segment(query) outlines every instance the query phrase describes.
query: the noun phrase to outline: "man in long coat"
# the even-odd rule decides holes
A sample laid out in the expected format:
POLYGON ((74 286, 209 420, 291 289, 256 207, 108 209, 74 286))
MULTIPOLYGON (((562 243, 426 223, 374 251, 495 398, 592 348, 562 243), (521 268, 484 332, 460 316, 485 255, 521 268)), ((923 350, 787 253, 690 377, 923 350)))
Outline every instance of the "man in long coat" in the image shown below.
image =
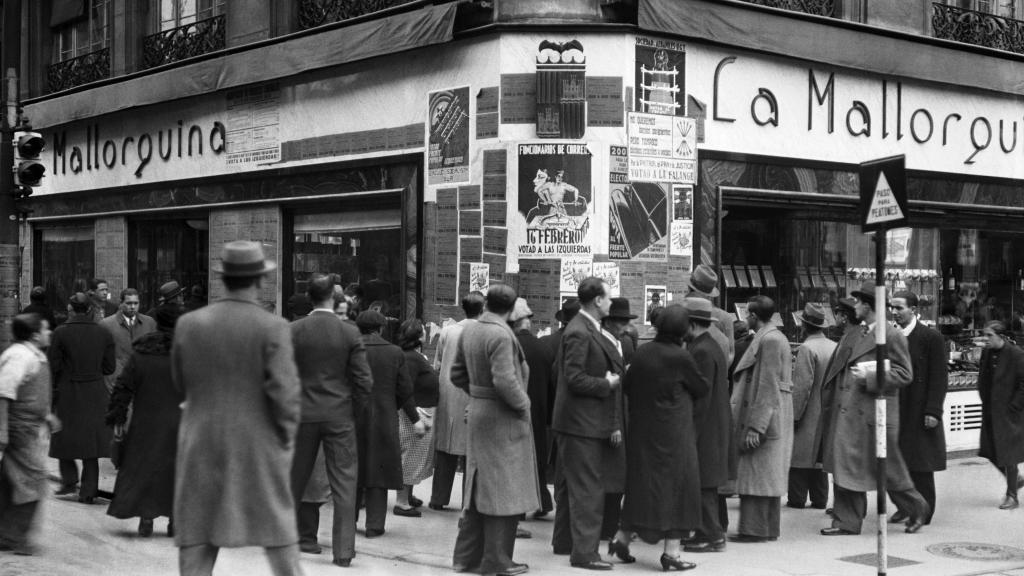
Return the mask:
POLYGON ((799 316, 805 338, 802 344, 798 347, 793 369, 793 392, 794 442, 789 474, 789 482, 787 506, 793 508, 804 508, 809 494, 812 508, 823 509, 827 507, 829 490, 828 475, 817 464, 816 436, 821 414, 821 388, 828 364, 837 345, 824 335, 825 315, 820 305, 807 303, 803 312, 799 316))
POLYGON ((157 331, 156 323, 154 319, 139 312, 140 298, 138 291, 133 288, 123 289, 120 295, 120 306, 118 312, 103 319, 100 323, 112 336, 115 344, 116 366, 114 373, 106 377, 108 391, 112 391, 117 379, 133 352, 132 343, 141 336, 157 331))
MULTIPOLYGON (((900 414, 899 447, 915 487, 928 504, 930 511, 923 523, 929 524, 935 509, 935 493, 934 472, 946 470, 946 444, 941 420, 948 383, 947 354, 944 338, 935 330, 925 326, 917 320, 918 297, 914 292, 902 291, 895 294, 890 303, 897 323, 907 339, 913 370, 913 379, 909 385, 901 389, 899 394, 900 414)), ((910 511, 900 509, 890 518, 891 523, 908 520, 910 511)))
POLYGON ((853 293, 857 318, 865 325, 862 330, 850 332, 850 340, 841 342, 826 372, 824 388, 831 401, 822 439, 823 461, 825 471, 833 474, 834 490, 833 526, 820 530, 823 535, 834 536, 860 533, 867 506, 866 492, 876 489, 875 400, 879 387, 874 371, 876 322, 882 322, 885 327, 890 366, 882 391, 887 396, 886 425, 887 440, 886 477, 890 495, 900 509, 909 510, 912 516, 905 531, 913 533, 919 530, 928 514, 928 505, 915 489, 898 446, 899 416, 898 389, 907 385, 912 380, 912 366, 906 339, 898 329, 885 324, 884 315, 876 318, 874 285, 868 281, 853 293))
POLYGON ((71 318, 53 332, 51 343, 47 353, 53 380, 53 402, 56 414, 63 424, 63 430, 53 435, 50 448, 50 457, 59 459, 62 486, 58 494, 72 494, 80 480, 76 460, 82 460, 81 483, 78 495, 79 502, 93 504, 98 492, 98 459, 109 457, 109 445, 113 434, 104 422, 109 396, 104 376, 114 373, 116 362, 114 342, 109 333, 95 322, 89 297, 79 291, 70 298, 71 318))
POLYGON ((734 441, 738 443, 737 481, 736 488, 741 500, 738 534, 729 539, 738 542, 761 542, 778 539, 781 521, 780 498, 787 493, 787 477, 792 451, 793 432, 792 381, 791 356, 788 341, 771 319, 775 311, 775 303, 767 296, 755 296, 748 301, 748 323, 756 334, 737 366, 733 378, 734 385, 731 400, 734 430, 734 441))
POLYGON ((264 546, 274 575, 300 574, 294 501, 290 484, 290 471, 301 408, 301 387, 293 355, 291 335, 287 321, 263 309, 258 299, 262 276, 276 269, 275 263, 266 261, 260 243, 238 240, 224 245, 220 273, 227 292, 222 299, 181 317, 176 327, 171 356, 173 382, 186 395, 180 425, 176 471, 174 517, 181 575, 211 575, 220 547, 264 546))
MULTIPOLYGON (((619 451, 624 451, 621 420, 617 400, 624 368, 618 340, 600 326, 600 320, 609 313, 611 297, 608 285, 598 278, 591 277, 583 280, 577 289, 582 311, 565 328, 556 362, 558 378, 552 426, 557 435, 556 441, 560 474, 555 490, 556 502, 555 532, 559 532, 559 524, 567 522, 571 532, 571 566, 604 571, 611 568, 610 563, 601 560, 599 548, 606 492, 606 476, 615 475, 614 463, 620 461, 619 451)), ((565 553, 562 542, 554 541, 555 553, 565 553)))
POLYGON ((547 442, 546 420, 548 391, 550 384, 553 361, 550 351, 531 331, 531 318, 533 314, 524 298, 518 298, 510 318, 517 339, 522 349, 529 368, 529 374, 527 390, 531 405, 531 420, 537 466, 537 473, 541 499, 541 505, 535 516, 543 516, 554 509, 552 498, 547 486, 546 468, 547 442))
POLYGON ((689 313, 690 332, 686 349, 692 354, 699 372, 709 385, 709 393, 695 401, 694 414, 697 438, 697 450, 701 482, 701 527, 694 541, 686 544, 685 550, 691 552, 710 552, 723 550, 725 546, 725 530, 720 521, 718 489, 728 481, 729 448, 731 421, 728 376, 728 363, 724 352, 712 336, 710 330, 716 321, 713 316, 713 308, 709 300, 687 297, 683 303, 689 313))
POLYGON ((507 323, 516 301, 516 292, 504 284, 493 284, 487 292, 485 313, 474 323, 465 327, 451 373, 452 383, 470 394, 466 472, 466 490, 453 557, 455 571, 478 571, 485 574, 498 573, 512 575, 527 572, 527 565, 513 562, 516 526, 520 515, 538 509, 540 503, 531 425, 531 405, 526 388, 529 371, 522 349, 507 323))
MULTIPOLYGON (((736 353, 734 333, 733 315, 713 305, 712 314, 716 321, 711 327, 711 336, 722 348, 730 365, 734 360, 736 353)), ((718 284, 719 279, 713 268, 704 264, 700 264, 694 270, 689 279, 687 298, 702 298, 710 302, 719 295, 718 284)))
POLYGON ((444 510, 450 501, 454 480, 460 459, 464 459, 466 447, 466 433, 465 410, 470 398, 467 394, 452 384, 450 372, 455 359, 460 337, 465 327, 476 322, 484 307, 484 296, 478 292, 471 292, 463 297, 461 304, 466 318, 444 328, 440 333, 433 365, 439 376, 439 401, 435 416, 434 438, 435 442, 435 464, 429 508, 436 510, 444 510))

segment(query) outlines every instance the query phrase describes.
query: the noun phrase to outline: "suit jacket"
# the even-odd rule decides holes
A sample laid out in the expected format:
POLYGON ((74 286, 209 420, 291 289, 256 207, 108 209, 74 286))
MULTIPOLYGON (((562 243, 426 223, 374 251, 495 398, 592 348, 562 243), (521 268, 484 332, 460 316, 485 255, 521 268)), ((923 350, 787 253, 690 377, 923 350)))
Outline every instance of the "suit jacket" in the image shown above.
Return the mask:
POLYGON ((108 390, 112 390, 117 379, 133 352, 132 344, 141 336, 156 331, 155 319, 137 312, 135 321, 130 328, 121 310, 114 314, 103 319, 99 324, 113 336, 115 347, 116 367, 113 374, 109 375, 106 379, 108 390))
POLYGON ((814 468, 817 458, 817 431, 822 410, 821 389, 827 368, 837 344, 820 332, 808 336, 802 344, 798 347, 793 369, 793 400, 794 438, 791 468, 814 468))
POLYGON ((366 351, 356 327, 341 321, 332 311, 314 312, 293 322, 291 328, 294 355, 302 387, 302 422, 306 423, 345 420, 352 422, 367 404, 372 390, 373 381, 366 355, 366 351))
POLYGON ((943 426, 941 422, 948 383, 947 352, 944 339, 939 332, 923 325, 919 320, 907 338, 913 371, 913 379, 909 385, 900 390, 900 449, 910 471, 930 472, 946 470, 946 446, 943 426), (924 426, 924 415, 931 415, 940 421, 934 428, 928 429, 924 426))
POLYGON ((552 428, 557 432, 595 439, 608 439, 613 431, 622 429, 621 398, 621 388, 613 391, 606 377, 607 371, 622 375, 624 368, 621 355, 610 339, 604 335, 594 323, 580 312, 564 330, 556 363, 558 370, 558 377, 552 428))

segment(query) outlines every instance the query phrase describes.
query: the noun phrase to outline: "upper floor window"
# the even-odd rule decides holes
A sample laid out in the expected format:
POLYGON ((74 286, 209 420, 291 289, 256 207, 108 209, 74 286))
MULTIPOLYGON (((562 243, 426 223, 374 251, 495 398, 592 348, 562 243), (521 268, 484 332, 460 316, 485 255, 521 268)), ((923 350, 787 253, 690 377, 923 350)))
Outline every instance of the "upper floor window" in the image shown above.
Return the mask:
POLYGON ((54 41, 55 45, 54 62, 62 62, 109 47, 111 33, 110 16, 111 0, 83 0, 81 17, 58 26, 54 31, 54 41))
POLYGON ((159 25, 159 31, 166 31, 217 16, 225 13, 226 0, 160 0, 159 25))

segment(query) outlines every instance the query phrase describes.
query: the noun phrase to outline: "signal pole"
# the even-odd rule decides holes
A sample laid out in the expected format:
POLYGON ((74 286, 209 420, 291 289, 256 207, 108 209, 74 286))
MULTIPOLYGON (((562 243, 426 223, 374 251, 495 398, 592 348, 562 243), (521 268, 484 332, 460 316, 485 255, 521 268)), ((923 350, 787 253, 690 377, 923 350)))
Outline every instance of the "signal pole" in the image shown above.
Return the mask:
POLYGON ((20 217, 15 205, 13 163, 14 159, 12 140, 15 127, 19 124, 18 104, 19 98, 17 79, 21 53, 21 0, 0 0, 2 4, 2 35, 0 39, 0 72, 3 78, 3 84, 0 88, 0 108, 2 115, 0 122, 0 348, 5 347, 10 343, 10 323, 20 309, 19 292, 21 261, 19 243, 20 217))

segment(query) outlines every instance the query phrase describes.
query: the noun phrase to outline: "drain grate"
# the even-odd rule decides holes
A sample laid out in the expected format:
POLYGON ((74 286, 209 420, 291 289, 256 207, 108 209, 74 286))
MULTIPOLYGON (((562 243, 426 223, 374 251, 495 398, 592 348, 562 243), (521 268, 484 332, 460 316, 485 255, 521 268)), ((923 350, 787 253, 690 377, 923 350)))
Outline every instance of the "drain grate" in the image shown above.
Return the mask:
MULTIPOLYGON (((838 560, 871 566, 877 566, 877 554, 872 553, 864 554, 838 558, 838 560)), ((919 564, 920 562, 893 556, 888 556, 887 566, 890 568, 895 568, 912 565, 919 564)))
POLYGON ((1024 549, 1007 546, 993 544, 966 542, 955 542, 934 544, 927 547, 927 551, 936 555, 949 558, 985 561, 997 561, 1024 560, 1024 549))

